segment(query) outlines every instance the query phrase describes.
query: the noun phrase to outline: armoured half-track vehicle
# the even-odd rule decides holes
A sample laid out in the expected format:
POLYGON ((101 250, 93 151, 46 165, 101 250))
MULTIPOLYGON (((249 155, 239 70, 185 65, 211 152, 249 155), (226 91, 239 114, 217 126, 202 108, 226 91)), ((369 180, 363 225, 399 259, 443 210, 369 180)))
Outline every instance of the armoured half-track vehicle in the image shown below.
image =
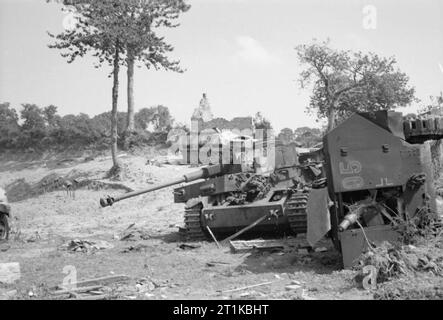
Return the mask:
POLYGON ((417 221, 425 213, 436 216, 436 199, 433 183, 433 168, 431 156, 431 144, 424 141, 443 138, 443 118, 406 120, 400 112, 380 111, 374 113, 356 113, 327 134, 323 140, 329 196, 333 203, 330 209, 331 235, 337 248, 342 251, 344 267, 349 267, 370 242, 378 242, 397 239, 399 235, 395 227, 402 220, 417 221))
POLYGON ((262 172, 257 160, 250 166, 242 162, 238 164, 217 164, 204 167, 173 181, 147 189, 124 194, 118 197, 110 197, 99 200, 103 207, 111 205, 118 201, 171 186, 186 183, 175 188, 173 192, 175 202, 184 204, 184 219, 187 239, 194 240, 210 239, 209 230, 214 234, 219 235, 231 234, 253 223, 259 219, 266 216, 264 220, 255 227, 253 231, 263 231, 282 232, 294 234, 306 232, 306 207, 311 174, 315 172, 319 177, 322 173, 321 164, 313 163, 306 165, 299 165, 295 146, 278 144, 275 147, 275 164, 271 172, 262 172), (314 172, 309 168, 315 167, 314 172))

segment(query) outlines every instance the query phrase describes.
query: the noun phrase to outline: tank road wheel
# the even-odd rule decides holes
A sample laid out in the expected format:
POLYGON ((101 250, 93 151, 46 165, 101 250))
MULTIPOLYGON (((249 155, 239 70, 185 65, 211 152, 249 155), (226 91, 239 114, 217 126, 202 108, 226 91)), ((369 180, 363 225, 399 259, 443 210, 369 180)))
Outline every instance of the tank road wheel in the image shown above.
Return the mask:
POLYGON ((288 200, 285 205, 285 212, 287 216, 289 223, 291 231, 296 234, 303 233, 307 233, 307 214, 306 212, 309 194, 307 193, 302 193, 298 192, 291 195, 291 196, 288 200))
POLYGON ((9 226, 8 219, 7 215, 3 214, 0 213, 0 241, 3 240, 7 240, 9 236, 9 230, 10 232, 9 226))
POLYGON ((185 209, 185 213, 184 218, 186 233, 186 237, 188 241, 198 241, 207 240, 202 226, 201 220, 202 210, 203 207, 201 203, 193 206, 185 209))

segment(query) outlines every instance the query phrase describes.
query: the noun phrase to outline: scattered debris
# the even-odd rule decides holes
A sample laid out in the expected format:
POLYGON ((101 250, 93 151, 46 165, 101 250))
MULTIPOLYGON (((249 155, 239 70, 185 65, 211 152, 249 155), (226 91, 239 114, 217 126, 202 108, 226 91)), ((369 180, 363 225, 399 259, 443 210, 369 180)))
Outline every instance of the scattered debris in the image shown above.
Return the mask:
MULTIPOLYGON (((418 247, 398 244, 392 244, 384 241, 381 245, 361 255, 358 264, 355 268, 362 272, 363 267, 367 265, 375 266, 377 273, 377 283, 382 283, 398 277, 403 276, 416 272, 431 272, 438 276, 443 276, 443 257, 442 253, 432 252, 432 247, 418 247)), ((359 273, 358 277, 362 277, 362 273, 359 273)))
POLYGON ((152 291, 157 287, 156 283, 148 279, 144 278, 140 279, 139 279, 136 284, 136 288, 139 293, 143 293, 152 291))
POLYGON ((281 240, 268 240, 256 239, 258 240, 239 241, 241 240, 233 241, 229 241, 232 252, 237 253, 246 252, 254 250, 265 251, 275 251, 284 250, 287 245, 281 240))
POLYGON ((220 291, 217 292, 222 293, 234 292, 248 289, 260 286, 269 285, 278 281, 278 280, 276 281, 270 281, 262 283, 252 285, 238 288, 226 290, 220 291))
POLYGON ((150 234, 145 230, 141 228, 135 227, 135 223, 134 223, 124 230, 120 236, 120 240, 123 241, 133 241, 146 240, 151 238, 150 234))
POLYGON ((221 265, 226 266, 231 264, 226 262, 211 261, 209 262, 208 263, 207 261, 206 266, 211 267, 213 267, 217 265, 221 265))
POLYGON ((436 216, 430 211, 423 210, 417 213, 413 218, 405 220, 400 218, 397 218, 398 221, 396 227, 395 225, 395 230, 400 233, 401 237, 401 242, 405 244, 416 244, 421 241, 431 239, 437 237, 441 235, 443 230, 443 221, 440 217, 436 216))
POLYGON ((178 246, 178 247, 183 250, 189 250, 194 249, 202 247, 199 245, 184 243, 178 246))
POLYGON ((101 285, 94 285, 96 286, 80 287, 74 287, 71 289, 66 289, 54 291, 50 294, 55 295, 62 295, 74 293, 86 293, 90 291, 93 291, 98 290, 103 288, 103 286, 101 285))
POLYGON ((306 248, 300 248, 296 251, 300 254, 304 254, 305 255, 309 254, 309 250, 306 248))
POLYGON ((148 245, 142 244, 136 244, 135 246, 131 246, 127 247, 123 250, 122 249, 122 253, 134 252, 138 252, 146 250, 148 247, 148 245))
POLYGON ((56 292, 59 290, 65 290, 71 292, 75 288, 93 291, 97 289, 93 288, 98 286, 103 287, 111 284, 125 282, 130 280, 129 276, 123 275, 113 275, 109 276, 80 281, 69 284, 69 288, 62 285, 51 288, 56 292))
POLYGON ((75 239, 69 241, 62 246, 62 248, 67 249, 65 250, 76 252, 91 253, 100 250, 113 248, 113 245, 105 241, 101 240, 94 241, 88 240, 83 240, 75 239))

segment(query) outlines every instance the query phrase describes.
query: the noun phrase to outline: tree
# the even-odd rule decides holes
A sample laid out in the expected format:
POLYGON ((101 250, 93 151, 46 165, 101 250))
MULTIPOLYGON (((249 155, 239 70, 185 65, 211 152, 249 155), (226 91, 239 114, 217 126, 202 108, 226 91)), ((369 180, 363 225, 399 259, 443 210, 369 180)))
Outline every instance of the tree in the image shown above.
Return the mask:
POLYGON ((317 128, 304 127, 300 127, 296 129, 295 128, 294 133, 295 141, 299 143, 302 146, 307 148, 312 147, 317 144, 322 142, 322 139, 323 135, 321 130, 317 128))
POLYGON ((7 103, 0 103, 0 147, 11 147, 14 141, 19 133, 18 116, 16 110, 10 107, 10 103, 6 102, 7 103))
POLYGON ((278 136, 278 139, 285 144, 287 144, 293 142, 295 139, 294 133, 292 129, 288 128, 285 128, 281 130, 278 136))
POLYGON ((173 22, 178 18, 180 14, 186 12, 191 7, 182 0, 125 0, 127 7, 128 16, 125 43, 127 54, 126 60, 127 68, 127 93, 128 99, 127 126, 126 130, 129 134, 135 130, 134 109, 134 95, 133 91, 134 81, 134 67, 137 62, 145 66, 149 69, 151 68, 168 70, 176 72, 184 72, 179 66, 179 61, 172 61, 168 58, 167 54, 173 51, 173 47, 165 42, 163 37, 156 35, 156 29, 160 27, 174 28, 180 24, 173 22))
POLYGON ((254 123, 256 129, 272 129, 272 126, 269 120, 264 117, 261 113, 262 112, 257 112, 253 119, 254 123))
POLYGON ((437 96, 431 96, 430 98, 433 105, 437 107, 442 108, 443 106, 443 92, 439 92, 441 93, 437 96))
POLYGON ((21 126, 21 132, 18 138, 20 147, 38 147, 42 145, 46 136, 46 126, 43 111, 41 108, 34 104, 22 104, 23 109, 21 110, 20 115, 21 119, 23 120, 23 124, 21 126))
POLYGON ((142 130, 146 130, 151 123, 154 127, 154 131, 165 131, 171 128, 173 123, 173 119, 168 108, 161 105, 149 108, 143 108, 138 111, 135 115, 135 121, 136 127, 142 130))
POLYGON ((125 53, 125 39, 127 35, 127 25, 130 18, 126 2, 122 0, 82 0, 78 1, 64 1, 63 3, 73 6, 78 15, 74 30, 67 30, 57 35, 48 34, 56 41, 48 47, 62 50, 61 56, 67 58, 68 63, 75 61, 78 57, 82 57, 90 53, 99 60, 95 67, 99 67, 106 61, 112 68, 113 85, 112 90, 111 145, 113 163, 113 167, 110 173, 118 173, 120 169, 119 163, 117 157, 117 142, 118 138, 117 125, 117 120, 119 77, 120 65, 125 63, 124 55, 125 53))
POLYGON ((43 115, 47 126, 52 128, 56 127, 60 119, 60 116, 57 115, 57 107, 53 105, 49 105, 43 109, 43 115))
POLYGON ((333 130, 338 117, 342 118, 355 111, 372 111, 384 109, 391 109, 401 106, 405 106, 418 99, 414 97, 415 89, 408 86, 409 77, 395 68, 396 62, 396 57, 384 58, 372 53, 353 52, 333 49, 329 47, 329 40, 322 43, 313 42, 313 44, 296 46, 296 50, 300 63, 307 67, 300 73, 300 82, 302 89, 307 84, 313 84, 313 92, 310 100, 309 111, 316 111, 320 118, 326 117, 328 121, 328 130, 333 130))
POLYGON ((44 131, 46 127, 45 122, 44 116, 43 112, 41 108, 34 104, 22 104, 23 109, 22 110, 20 114, 23 121, 22 128, 25 130, 39 130, 44 131))

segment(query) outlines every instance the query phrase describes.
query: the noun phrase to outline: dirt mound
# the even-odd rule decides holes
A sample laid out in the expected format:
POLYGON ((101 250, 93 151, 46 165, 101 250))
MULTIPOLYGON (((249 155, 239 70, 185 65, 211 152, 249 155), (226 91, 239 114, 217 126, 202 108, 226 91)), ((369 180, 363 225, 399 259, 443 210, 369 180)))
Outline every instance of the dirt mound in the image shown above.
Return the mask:
POLYGON ((80 189, 84 189, 84 188, 96 190, 109 189, 122 189, 126 191, 133 191, 132 189, 120 183, 111 182, 103 180, 93 179, 88 179, 88 173, 78 171, 74 169, 67 174, 63 176, 56 173, 52 173, 44 177, 38 182, 31 184, 25 181, 25 179, 18 179, 5 187, 9 202, 15 202, 24 200, 54 191, 65 191, 68 193, 80 189))
POLYGON ((6 195, 8 199, 9 202, 14 202, 26 199, 32 192, 32 188, 30 184, 25 181, 25 179, 18 179, 6 186, 5 191, 6 189, 6 195))

